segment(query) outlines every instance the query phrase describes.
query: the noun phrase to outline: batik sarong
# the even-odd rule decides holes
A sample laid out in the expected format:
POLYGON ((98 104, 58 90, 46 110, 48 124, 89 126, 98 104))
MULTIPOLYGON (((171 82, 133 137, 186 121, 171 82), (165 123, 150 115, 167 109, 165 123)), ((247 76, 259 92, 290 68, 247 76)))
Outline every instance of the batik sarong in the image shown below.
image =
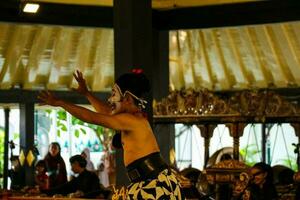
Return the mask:
POLYGON ((130 200, 141 200, 145 199, 150 200, 181 200, 185 198, 182 196, 180 184, 175 174, 172 170, 168 169, 166 169, 159 173, 159 174, 157 178, 155 179, 137 182, 136 183, 132 183, 128 186, 127 191, 127 199, 130 200))

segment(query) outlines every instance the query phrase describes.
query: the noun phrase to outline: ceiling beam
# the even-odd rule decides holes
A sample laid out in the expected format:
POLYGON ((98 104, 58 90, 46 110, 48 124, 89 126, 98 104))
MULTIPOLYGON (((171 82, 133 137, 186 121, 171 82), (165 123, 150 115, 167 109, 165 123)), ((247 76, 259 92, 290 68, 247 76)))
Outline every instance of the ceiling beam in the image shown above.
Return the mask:
MULTIPOLYGON (((170 30, 221 27, 242 25, 259 24, 281 22, 300 20, 300 1, 296 0, 267 0, 265 1, 260 1, 207 6, 184 8, 165 10, 152 10, 153 22, 153 26, 158 30, 170 30)), ((113 7, 81 5, 77 5, 50 3, 40 3, 40 8, 38 14, 29 14, 21 12, 20 2, 15 0, 0 1, 0 21, 8 22, 27 23, 49 24, 54 25, 64 25, 77 26, 94 27, 113 28, 113 7)))
POLYGON ((94 27, 113 28, 113 8, 111 7, 92 6, 84 5, 57 4, 55 3, 40 3, 40 8, 36 14, 22 12, 21 9, 22 8, 21 3, 16 0, 6 0, 0 2, 0 21, 8 22, 25 23, 34 23, 41 24, 60 25, 81 26, 90 27, 94 27))
MULTIPOLYGON (((0 104, 3 103, 39 103, 41 102, 37 97, 40 92, 41 91, 34 91, 18 89, 12 89, 10 90, 0 90, 0 104)), ((87 99, 83 96, 75 92, 71 91, 53 91, 54 95, 67 101, 70 102, 77 104, 88 104, 88 103, 87 99)), ((100 99, 106 100, 109 96, 109 92, 94 92, 93 94, 100 99)))
MULTIPOLYGON (((37 99, 37 97, 40 91, 36 91, 17 89, 12 89, 8 90, 0 90, 0 104, 3 103, 38 103, 41 101, 37 99)), ((268 91, 272 91, 280 95, 286 99, 291 101, 295 101, 300 103, 300 88, 278 88, 274 89, 268 89, 268 91)), ((72 91, 53 91, 56 97, 57 96, 58 97, 77 104, 87 104, 88 102, 85 97, 76 93, 72 91)), ((100 99, 107 100, 110 94, 109 92, 108 92, 93 92, 94 95, 100 99)), ((235 93, 241 91, 221 91, 219 92, 214 92, 218 95, 226 97, 231 96, 235 93)), ((265 89, 261 89, 262 92, 265 89)))
POLYGON ((286 0, 282 1, 276 0, 269 0, 265 1, 260 1, 243 3, 239 3, 219 5, 186 8, 155 12, 153 14, 155 24, 153 25, 159 30, 163 29, 168 30, 189 29, 234 26, 243 25, 260 24, 293 21, 300 20, 300 1, 294 0, 286 0))

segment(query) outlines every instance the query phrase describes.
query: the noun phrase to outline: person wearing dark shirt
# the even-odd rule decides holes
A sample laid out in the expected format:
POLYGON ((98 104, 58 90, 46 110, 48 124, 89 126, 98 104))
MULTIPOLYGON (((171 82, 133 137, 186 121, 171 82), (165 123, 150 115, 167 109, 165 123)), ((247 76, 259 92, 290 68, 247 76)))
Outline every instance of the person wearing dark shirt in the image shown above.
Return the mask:
POLYGON ((253 182, 250 188, 250 199, 253 200, 274 200, 278 199, 276 189, 273 183, 273 175, 272 168, 267 164, 263 162, 258 162, 260 163, 256 163, 251 169, 250 172, 253 178, 253 182))
POLYGON ((12 169, 8 170, 8 176, 10 177, 11 181, 11 187, 10 185, 11 190, 18 190, 22 189, 25 185, 24 179, 25 181, 25 175, 21 169, 20 161, 19 160, 18 156, 13 156, 11 159, 11 163, 12 169))
POLYGON ((72 171, 76 174, 78 174, 78 176, 73 178, 72 180, 63 185, 54 188, 47 191, 45 192, 49 195, 59 194, 66 195, 71 194, 72 197, 95 198, 101 194, 105 197, 108 193, 100 188, 99 180, 98 176, 94 173, 87 170, 86 169, 87 162, 86 161, 81 155, 75 155, 70 158, 71 167, 72 171))
POLYGON ((240 194, 235 194, 233 199, 236 200, 248 199, 251 200, 277 200, 278 198, 277 192, 273 182, 273 174, 271 166, 263 162, 258 162, 260 163, 256 163, 252 168, 251 166, 249 173, 250 179, 248 183, 240 192, 240 194))
POLYGON ((67 175, 65 163, 60 153, 61 153, 61 149, 59 143, 55 142, 52 142, 49 147, 49 151, 47 155, 45 156, 44 160, 46 164, 47 172, 47 173, 49 177, 49 188, 50 188, 67 183, 67 175))

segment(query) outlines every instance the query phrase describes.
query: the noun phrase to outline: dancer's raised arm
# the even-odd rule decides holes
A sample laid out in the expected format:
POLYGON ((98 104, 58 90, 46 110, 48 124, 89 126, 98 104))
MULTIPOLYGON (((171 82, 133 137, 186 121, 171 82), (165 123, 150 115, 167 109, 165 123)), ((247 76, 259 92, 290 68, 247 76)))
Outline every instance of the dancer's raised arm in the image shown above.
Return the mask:
POLYGON ((58 98, 54 96, 54 94, 48 91, 44 91, 39 94, 38 99, 42 100, 44 102, 41 104, 45 104, 57 107, 61 107, 74 116, 79 119, 88 123, 96 124, 99 125, 116 130, 125 131, 130 131, 135 125, 131 126, 133 117, 128 116, 129 114, 124 113, 116 115, 104 114, 92 111, 83 107, 74 104, 58 98))
POLYGON ((97 112, 104 114, 109 114, 111 111, 110 106, 106 103, 98 98, 89 91, 86 84, 86 80, 83 77, 82 72, 81 72, 77 70, 76 71, 73 75, 76 80, 78 84, 78 87, 72 89, 74 90, 81 94, 85 96, 97 112))

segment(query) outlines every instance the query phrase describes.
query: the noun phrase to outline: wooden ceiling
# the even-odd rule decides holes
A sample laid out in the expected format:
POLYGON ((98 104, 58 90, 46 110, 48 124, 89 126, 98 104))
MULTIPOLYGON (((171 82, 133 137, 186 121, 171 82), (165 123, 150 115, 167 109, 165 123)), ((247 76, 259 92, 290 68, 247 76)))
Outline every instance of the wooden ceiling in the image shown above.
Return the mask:
MULTIPOLYGON (((152 7, 155 9, 170 9, 188 7, 198 6, 215 5, 221 4, 240 3, 246 2, 263 1, 261 0, 152 0, 152 7)), ((46 2, 53 3, 70 4, 81 5, 102 6, 113 6, 113 0, 31 0, 31 2, 46 2)))
POLYGON ((222 28, 215 28, 196 30, 183 30, 170 32, 170 84, 172 90, 176 89, 187 88, 200 89, 207 88, 214 91, 222 91, 247 89, 276 88, 296 88, 300 86, 300 21, 296 22, 245 26, 222 28))
MULTIPOLYGON (((158 12, 153 12, 153 27, 170 31, 170 90, 185 88, 201 89, 206 88, 215 91, 268 88, 299 88, 300 84, 300 11, 300 3, 288 0, 283 2, 257 1, 244 2, 243 0, 230 1, 224 0, 206 0, 200 1, 194 0, 153 0, 153 7, 163 10, 158 12)), ((5 89, 17 88, 33 90, 44 89, 67 90, 75 85, 71 74, 77 69, 83 71, 90 88, 94 91, 109 91, 113 82, 114 72, 114 58, 112 21, 112 1, 96 1, 90 0, 72 1, 72 5, 63 4, 71 1, 47 1, 43 0, 42 12, 35 16, 18 12, 19 6, 13 3, 9 4, 0 4, 0 34, 0 89, 5 89), (41 23, 57 25, 41 25, 41 23), (64 26, 72 25, 77 27, 64 26)))
MULTIPOLYGON (((206 29, 170 31, 170 86, 172 90, 184 88, 202 89, 207 88, 214 91, 268 88, 294 88, 300 86, 300 22, 285 23, 206 29)), ((112 29, 94 28, 83 28, 37 25, 22 25, 3 23, 0 26, 0 89, 20 88, 33 90, 44 89, 66 90, 74 86, 74 80, 71 74, 77 69, 83 71, 90 87, 94 91, 108 91, 113 83, 114 71, 114 64, 113 33, 112 29)))
POLYGON ((1 89, 19 88, 26 89, 39 89, 66 90, 73 86, 74 80, 72 74, 76 69, 83 71, 90 87, 95 91, 104 91, 110 89, 113 78, 113 59, 113 33, 111 29, 62 27, 58 26, 30 25, 3 24, 0 24, 0 84, 1 89))

